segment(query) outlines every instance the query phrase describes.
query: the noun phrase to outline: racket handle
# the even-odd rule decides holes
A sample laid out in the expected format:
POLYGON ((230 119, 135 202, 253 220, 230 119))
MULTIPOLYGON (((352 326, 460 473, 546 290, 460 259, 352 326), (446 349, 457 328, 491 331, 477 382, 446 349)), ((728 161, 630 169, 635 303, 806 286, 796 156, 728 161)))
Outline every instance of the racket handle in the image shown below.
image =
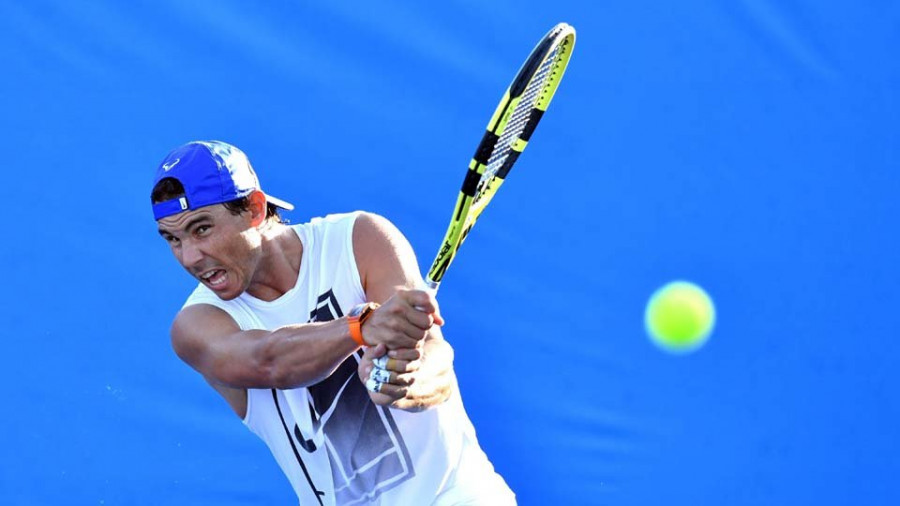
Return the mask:
MULTIPOLYGON (((431 280, 426 278, 419 283, 417 289, 429 292, 432 296, 436 296, 437 290, 440 283, 431 280)), ((417 306, 414 308, 420 311, 425 312, 424 308, 417 306)))
POLYGON ((420 289, 427 291, 436 296, 440 283, 433 281, 430 279, 426 278, 423 283, 420 287, 420 289))

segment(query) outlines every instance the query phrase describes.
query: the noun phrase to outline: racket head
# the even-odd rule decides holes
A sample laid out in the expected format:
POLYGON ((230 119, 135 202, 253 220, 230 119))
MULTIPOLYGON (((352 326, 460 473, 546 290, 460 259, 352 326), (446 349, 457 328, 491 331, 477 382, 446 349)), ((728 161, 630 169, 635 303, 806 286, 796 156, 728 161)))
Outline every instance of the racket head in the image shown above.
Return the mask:
POLYGON ((443 242, 426 277, 426 283, 432 290, 436 290, 452 260, 474 224, 503 182, 528 143, 535 129, 555 94, 567 67, 575 41, 575 29, 566 23, 558 23, 536 45, 522 65, 493 113, 480 143, 471 161, 443 242))

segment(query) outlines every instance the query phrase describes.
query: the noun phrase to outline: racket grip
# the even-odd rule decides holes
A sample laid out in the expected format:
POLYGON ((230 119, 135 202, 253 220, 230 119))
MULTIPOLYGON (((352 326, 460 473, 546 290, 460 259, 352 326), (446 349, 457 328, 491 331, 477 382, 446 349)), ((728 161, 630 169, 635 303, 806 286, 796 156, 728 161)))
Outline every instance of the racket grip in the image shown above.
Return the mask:
POLYGON ((421 286, 420 284, 420 289, 430 292, 432 295, 436 295, 440 284, 439 282, 436 282, 426 278, 427 279, 423 280, 421 286))
MULTIPOLYGON (((420 281, 417 286, 418 289, 429 292, 432 296, 436 296, 438 287, 440 283, 431 280, 426 278, 426 279, 420 281)), ((417 310, 424 312, 424 309, 420 307, 416 307, 417 310)))

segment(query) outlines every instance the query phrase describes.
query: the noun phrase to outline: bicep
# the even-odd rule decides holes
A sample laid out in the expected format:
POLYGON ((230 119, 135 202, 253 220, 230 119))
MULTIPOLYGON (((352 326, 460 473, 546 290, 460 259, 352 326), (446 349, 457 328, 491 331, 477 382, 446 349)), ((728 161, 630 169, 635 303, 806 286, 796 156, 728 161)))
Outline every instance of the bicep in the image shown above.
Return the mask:
POLYGON ((382 303, 393 295, 397 287, 416 288, 421 285, 421 277, 414 251, 405 236, 388 220, 380 216, 369 213, 362 213, 357 217, 353 232, 354 253, 364 291, 368 300, 382 303))

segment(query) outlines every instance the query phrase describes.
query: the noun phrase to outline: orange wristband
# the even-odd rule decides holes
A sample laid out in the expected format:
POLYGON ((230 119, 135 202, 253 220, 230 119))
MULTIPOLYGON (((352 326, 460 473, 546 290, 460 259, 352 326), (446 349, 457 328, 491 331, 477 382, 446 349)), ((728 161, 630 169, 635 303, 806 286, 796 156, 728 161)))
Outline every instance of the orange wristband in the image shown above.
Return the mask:
POLYGON ((350 334, 352 339, 360 346, 368 346, 363 339, 361 331, 361 323, 358 317, 350 317, 349 322, 350 334))
POLYGON ((351 310, 348 316, 348 321, 351 338, 360 346, 368 346, 368 345, 363 338, 361 329, 363 324, 379 306, 377 303, 365 303, 356 306, 351 310))

